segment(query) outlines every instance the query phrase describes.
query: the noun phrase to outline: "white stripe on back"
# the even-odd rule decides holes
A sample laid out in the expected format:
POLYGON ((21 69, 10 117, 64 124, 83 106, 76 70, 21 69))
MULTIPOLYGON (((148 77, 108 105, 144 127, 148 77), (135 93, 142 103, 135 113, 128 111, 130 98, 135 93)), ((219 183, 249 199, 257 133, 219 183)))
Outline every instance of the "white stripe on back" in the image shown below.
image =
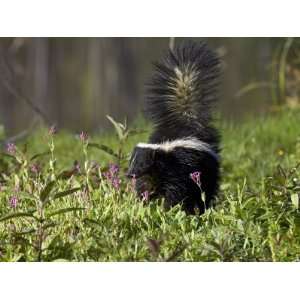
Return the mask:
POLYGON ((156 150, 160 149, 161 150, 168 152, 172 151, 173 149, 178 147, 194 149, 199 151, 203 151, 210 152, 212 151, 210 147, 207 143, 201 141, 195 138, 184 138, 182 139, 177 139, 172 141, 168 141, 161 143, 155 144, 143 143, 139 143, 138 142, 137 147, 142 148, 148 148, 156 150))

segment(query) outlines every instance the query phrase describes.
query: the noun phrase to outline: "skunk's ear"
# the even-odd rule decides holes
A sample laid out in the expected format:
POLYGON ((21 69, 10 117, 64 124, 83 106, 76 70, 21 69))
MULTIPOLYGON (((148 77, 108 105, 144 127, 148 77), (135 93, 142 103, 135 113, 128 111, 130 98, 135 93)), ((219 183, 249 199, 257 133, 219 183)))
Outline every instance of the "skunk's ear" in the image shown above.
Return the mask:
POLYGON ((130 160, 129 168, 127 174, 127 176, 132 177, 134 176, 139 177, 149 173, 150 170, 154 163, 155 157, 155 151, 154 149, 146 148, 135 147, 130 160))

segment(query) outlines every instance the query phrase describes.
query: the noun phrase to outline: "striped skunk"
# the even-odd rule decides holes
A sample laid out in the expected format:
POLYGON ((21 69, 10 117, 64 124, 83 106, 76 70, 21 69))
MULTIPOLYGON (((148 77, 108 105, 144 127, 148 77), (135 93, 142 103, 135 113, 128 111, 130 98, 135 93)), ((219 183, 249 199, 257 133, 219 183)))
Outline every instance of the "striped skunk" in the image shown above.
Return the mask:
POLYGON ((197 211, 201 213, 212 204, 218 190, 220 161, 219 154, 219 144, 220 136, 218 132, 212 125, 212 118, 211 109, 216 100, 216 94, 220 69, 220 62, 218 56, 203 43, 188 42, 169 51, 161 63, 155 63, 155 72, 148 85, 146 101, 146 116, 154 124, 154 130, 147 143, 140 143, 136 145, 131 156, 127 176, 135 178, 137 195, 149 194, 149 199, 164 198, 164 203, 167 208, 181 203, 184 210, 189 214, 193 214, 197 211))

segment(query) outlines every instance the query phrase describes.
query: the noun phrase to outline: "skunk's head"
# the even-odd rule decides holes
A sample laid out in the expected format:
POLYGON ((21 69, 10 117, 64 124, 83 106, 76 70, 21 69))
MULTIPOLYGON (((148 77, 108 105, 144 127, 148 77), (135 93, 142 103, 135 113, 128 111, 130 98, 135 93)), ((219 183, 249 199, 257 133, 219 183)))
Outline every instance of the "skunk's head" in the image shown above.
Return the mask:
POLYGON ((143 176, 146 175, 150 175, 152 169, 154 165, 155 154, 155 150, 150 148, 145 148, 137 146, 134 149, 130 160, 129 167, 127 174, 128 177, 134 177, 138 178, 143 176))

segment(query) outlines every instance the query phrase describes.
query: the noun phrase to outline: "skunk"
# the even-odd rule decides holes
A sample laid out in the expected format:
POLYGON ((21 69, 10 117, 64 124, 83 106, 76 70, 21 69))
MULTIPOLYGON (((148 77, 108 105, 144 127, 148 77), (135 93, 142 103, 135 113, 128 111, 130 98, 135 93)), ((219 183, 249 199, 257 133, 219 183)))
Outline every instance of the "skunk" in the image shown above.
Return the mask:
POLYGON ((220 74, 220 61, 217 55, 204 43, 189 42, 178 46, 173 50, 169 50, 163 61, 155 64, 155 71, 148 85, 145 108, 146 116, 153 124, 154 130, 149 139, 149 143, 138 143, 135 147, 131 156, 127 176, 135 178, 137 195, 149 194, 150 199, 161 198, 165 199, 164 203, 167 208, 181 203, 183 208, 188 214, 203 213, 205 209, 211 206, 218 191, 220 162, 219 149, 220 136, 217 130, 212 124, 212 108, 217 98, 218 79, 220 74))

